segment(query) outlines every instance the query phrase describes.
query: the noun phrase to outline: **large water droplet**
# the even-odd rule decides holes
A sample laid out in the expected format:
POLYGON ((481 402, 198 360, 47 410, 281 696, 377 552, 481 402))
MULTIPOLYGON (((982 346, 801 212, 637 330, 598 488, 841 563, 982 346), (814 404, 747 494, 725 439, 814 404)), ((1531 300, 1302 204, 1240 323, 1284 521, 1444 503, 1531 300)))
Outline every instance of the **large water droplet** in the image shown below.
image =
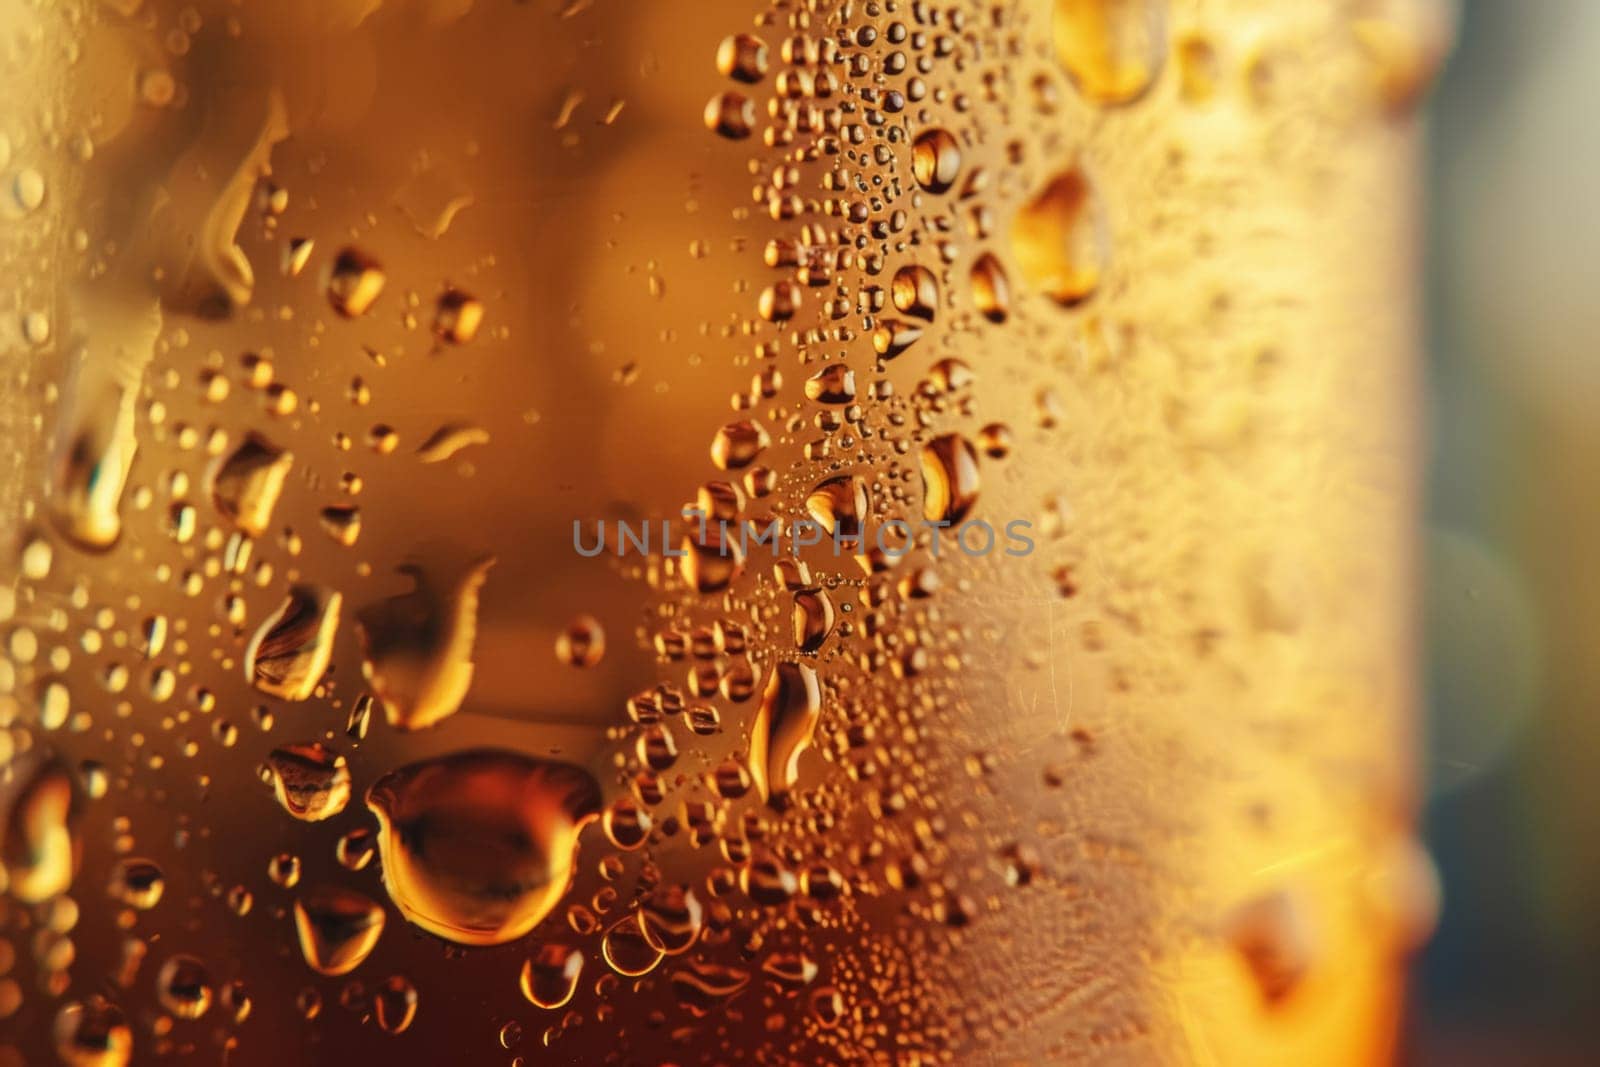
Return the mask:
POLYGON ((319 742, 287 745, 272 751, 266 761, 276 798, 286 812, 297 819, 310 822, 323 820, 343 811, 350 797, 351 779, 345 757, 330 750, 319 742))
POLYGON ((342 598, 338 592, 307 585, 293 586, 279 608, 261 624, 247 647, 244 659, 244 672, 247 680, 261 691, 286 700, 305 700, 313 693, 330 661, 342 598))
POLYGON ((453 576, 441 576, 413 564, 400 568, 416 584, 413 591, 364 608, 358 614, 358 631, 363 651, 363 672, 384 709, 389 725, 410 731, 431 726, 457 712, 469 689, 474 671, 472 656, 477 627, 478 594, 494 561, 491 556, 474 561, 453 576))
POLYGON ((836 530, 843 536, 854 536, 860 533, 868 511, 867 495, 865 481, 854 475, 840 475, 825 480, 818 484, 806 500, 806 509, 813 519, 830 533, 836 530))
POLYGON ((950 433, 937 436, 924 445, 921 451, 921 468, 924 492, 923 513, 926 521, 959 524, 971 511, 977 500, 979 489, 979 475, 977 454, 972 444, 959 434, 950 433))
POLYGON ((292 454, 278 448, 258 435, 252 434, 227 457, 216 465, 209 476, 211 496, 218 511, 243 532, 254 537, 260 537, 270 526, 273 511, 293 462, 292 454))
POLYGON ((950 132, 941 128, 930 128, 918 134, 912 144, 912 164, 913 176, 920 187, 932 193, 943 193, 953 185, 959 176, 962 164, 962 156, 958 142, 950 132))
POLYGON ((855 401, 857 393, 854 373, 845 364, 833 363, 826 366, 805 382, 805 393, 808 399, 825 404, 849 404, 855 401))
POLYGON ((726 138, 737 140, 748 138, 753 131, 756 120, 756 111, 753 103, 741 93, 728 90, 712 98, 706 105, 703 116, 707 128, 726 138))
POLYGON ((80 397, 78 411, 71 434, 61 441, 55 461, 55 477, 51 498, 51 516, 57 530, 81 548, 98 551, 110 548, 121 535, 121 500, 137 446, 135 433, 137 389, 115 390, 99 398, 100 408, 94 409, 89 398, 80 397))
POLYGON ((727 424, 718 430, 711 447, 711 458, 720 470, 740 469, 751 464, 770 443, 768 432, 758 423, 746 419, 727 424))
POLYGON ((81 1002, 65 1003, 55 1016, 52 1033, 57 1054, 65 1067, 126 1067, 131 1060, 134 1044, 132 1031, 122 1011, 99 995, 94 995, 81 1002))
POLYGON ((1238 905, 1225 920, 1225 935, 1248 969, 1265 1003, 1272 1007, 1280 1004, 1299 986, 1312 964, 1312 948, 1308 921, 1301 900, 1288 890, 1263 894, 1238 905))
POLYGON ((1003 323, 1009 315, 1010 291, 1009 281, 1003 266, 997 257, 991 253, 984 253, 972 264, 971 281, 973 301, 979 312, 990 322, 1003 323))
POLYGON ((774 806, 781 806, 797 781, 799 758, 811 745, 821 711, 821 692, 816 672, 808 665, 780 662, 774 666, 764 689, 760 706, 751 729, 750 748, 751 772, 760 795, 774 806))
POLYGON ((726 76, 748 83, 760 82, 768 69, 768 54, 766 45, 761 39, 750 34, 730 35, 722 41, 717 51, 716 64, 719 71, 726 76))
POLYGON ((500 944, 523 936, 557 904, 571 880, 580 829, 600 812, 600 790, 592 775, 580 767, 499 750, 478 749, 431 759, 396 770, 379 779, 367 793, 367 804, 378 817, 380 857, 386 889, 407 920, 449 941, 476 945, 500 944))
POLYGON ((833 629, 836 617, 834 605, 827 591, 820 588, 811 588, 795 591, 793 598, 793 635, 796 646, 802 652, 813 653, 819 650, 833 629))
POLYGON ((69 890, 81 857, 81 844, 73 830, 78 808, 75 779, 67 766, 58 760, 38 761, 29 773, 20 759, 10 765, 11 780, 0 788, 0 801, 7 813, 0 834, 0 862, 4 866, 11 895, 24 903, 41 903, 69 890))
POLYGON ((1092 296, 1100 284, 1106 255, 1102 221, 1093 185, 1082 168, 1073 167, 1053 177, 1031 201, 1018 211, 1011 232, 1014 256, 1025 280, 1063 306, 1076 305, 1092 296))
POLYGON ((1138 99, 1148 90, 1162 67, 1167 51, 1166 0, 1055 0, 1053 29, 1057 57, 1080 93, 1090 101, 1105 105, 1127 104, 1138 99))
POLYGON ((900 268, 893 277, 890 289, 892 301, 896 308, 903 313, 929 321, 935 317, 939 301, 939 287, 934 273, 926 267, 914 263, 900 268))

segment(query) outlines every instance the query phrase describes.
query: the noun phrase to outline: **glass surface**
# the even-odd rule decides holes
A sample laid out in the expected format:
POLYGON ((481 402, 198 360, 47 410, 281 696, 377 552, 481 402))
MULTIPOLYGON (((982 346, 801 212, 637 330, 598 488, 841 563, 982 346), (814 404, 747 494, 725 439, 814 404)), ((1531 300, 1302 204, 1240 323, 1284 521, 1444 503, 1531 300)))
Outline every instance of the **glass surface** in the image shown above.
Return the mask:
POLYGON ((13 580, 0 588, 1 1063, 542 1063, 1370 1063, 1391 1057, 1405 957, 1434 921, 1433 868, 1414 840, 1415 107, 1449 36, 1439 9, 1409 2, 1079 0, 1025 3, 705 0, 4 2, 0 7, 1 497, 13 580))

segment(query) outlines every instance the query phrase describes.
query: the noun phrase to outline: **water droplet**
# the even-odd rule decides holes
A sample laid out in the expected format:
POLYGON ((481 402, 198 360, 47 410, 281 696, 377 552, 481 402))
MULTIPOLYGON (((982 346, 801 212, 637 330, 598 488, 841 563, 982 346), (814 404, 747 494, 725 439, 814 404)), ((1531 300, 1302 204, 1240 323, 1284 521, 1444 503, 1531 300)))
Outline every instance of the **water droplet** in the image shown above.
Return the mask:
POLYGON ((1370 61, 1372 79, 1379 101, 1391 116, 1400 116, 1412 112, 1433 82, 1454 38, 1452 5, 1440 3, 1404 5, 1404 13, 1398 18, 1369 17, 1356 19, 1352 29, 1370 61))
POLYGON ((836 615, 832 599, 826 591, 819 588, 797 590, 793 597, 793 635, 796 646, 801 652, 812 653, 818 651, 831 633, 835 624, 836 615))
POLYGON ((647 840, 652 827, 652 821, 649 813, 642 809, 630 796, 620 796, 606 810, 603 817, 603 828, 608 838, 616 847, 627 851, 639 848, 647 840))
POLYGON ((52 1033, 57 1054, 67 1067, 127 1067, 131 1059, 134 1043, 132 1031, 123 1012, 100 995, 93 995, 81 1002, 68 1002, 61 1007, 54 1019, 52 1033))
POLYGON ((959 144, 951 133, 941 128, 930 128, 917 135, 912 144, 912 169, 914 179, 921 188, 933 193, 943 193, 953 185, 959 176, 963 161, 959 144))
POLYGON ((1373 850, 1373 860, 1361 886, 1363 898, 1370 910, 1392 934, 1401 952, 1413 952, 1428 940, 1437 925, 1441 904, 1441 886, 1438 871, 1426 849, 1410 835, 1399 835, 1373 850))
POLYGON ((319 742, 285 746, 271 751, 266 762, 275 795, 281 807, 294 818, 309 822, 324 820, 343 811, 350 797, 351 779, 345 757, 328 749, 319 742))
POLYGON ((241 531, 253 537, 259 537, 270 527, 273 511, 293 463, 293 455, 278 448, 259 435, 251 434, 235 451, 213 469, 209 477, 211 495, 218 512, 228 519, 241 531))
POLYGON ((342 599, 340 593, 314 586, 298 585, 292 587, 280 607, 261 624, 247 647, 244 659, 244 672, 247 680, 262 692, 286 700, 301 701, 311 696, 328 666, 333 649, 342 599))
POLYGON ((381 777, 367 793, 367 806, 378 816, 380 856, 386 888, 404 918, 436 935, 459 944, 500 944, 523 936, 555 906, 567 889, 574 868, 579 830, 600 812, 599 786, 582 767, 492 749, 476 749, 412 764, 381 777))
POLYGON ((370 863, 376 851, 376 840, 372 831, 364 826, 352 830, 341 836, 335 845, 335 856, 340 865, 348 870, 357 871, 365 869, 370 863))
POLYGON ((775 323, 788 321, 798 312, 803 302, 803 293, 799 286, 792 282, 786 280, 774 283, 765 288, 758 299, 758 311, 762 318, 775 323))
POLYGON ((279 853, 270 860, 268 866, 268 876, 273 883, 282 888, 290 889, 298 885, 301 875, 301 863, 298 856, 290 853, 279 853))
POLYGON ((834 987, 822 987, 815 991, 810 998, 810 1006, 812 1015, 821 1026, 828 1028, 835 1026, 844 1019, 847 1009, 842 995, 834 987))
POLYGON ((1119 105, 1134 102, 1148 90, 1162 67, 1167 49, 1166 0, 1055 0, 1053 27, 1056 52, 1062 66, 1081 94, 1092 102, 1105 105, 1119 105))
POLYGON ((582 971, 584 959, 582 952, 562 944, 545 944, 536 954, 525 961, 521 972, 520 987, 523 994, 530 1003, 548 1010, 559 1009, 569 1002, 574 994, 582 971))
POLYGON ((1299 898, 1286 890, 1264 894, 1238 905, 1224 922, 1225 935, 1250 972, 1265 1003, 1274 1007, 1283 1002, 1298 986, 1312 965, 1312 950, 1308 922, 1299 898))
POLYGON ((280 263, 282 273, 289 277, 298 277, 309 261, 314 249, 314 241, 310 238, 291 238, 284 246, 280 263))
POLYGON ((923 328, 913 323, 890 318, 880 320, 872 335, 874 349, 884 360, 892 360, 903 353, 923 336, 923 328))
POLYGON ((414 730, 432 726, 457 712, 470 687, 474 671, 472 656, 476 636, 479 592, 495 560, 483 556, 450 575, 437 574, 414 564, 399 569, 414 581, 415 590, 365 607, 357 614, 363 673, 384 708, 387 723, 399 729, 414 730))
POLYGON ((326 289, 329 302, 338 313, 346 317, 359 317, 369 310, 384 288, 386 277, 378 262, 357 249, 347 247, 339 252, 330 268, 326 289))
POLYGON ((459 345, 468 343, 475 337, 482 322, 484 311, 482 303, 475 298, 459 290, 451 289, 441 295, 437 302, 433 327, 434 334, 446 342, 459 345))
POLYGON ((1013 446, 1013 435, 1009 426, 1003 423, 992 423, 983 427, 980 432, 980 442, 984 453, 991 458, 1002 459, 1008 456, 1013 446))
POLYGON ((323 975, 338 976, 350 973, 364 962, 378 943, 385 925, 385 912, 381 906, 361 893, 333 886, 320 886, 294 903, 294 921, 302 954, 309 967, 323 975))
POLYGON ((30 212, 38 208, 43 202, 46 191, 46 185, 43 176, 34 168, 25 168, 16 173, 12 182, 11 192, 15 203, 23 212, 30 212))
POLYGON ((417 454, 422 463, 436 463, 446 461, 466 447, 490 443, 490 436, 486 430, 471 424, 453 423, 442 426, 432 434, 418 447, 417 454))
POLYGON ((729 91, 713 97, 707 104, 704 111, 704 120, 707 128, 724 137, 736 140, 748 138, 751 134, 756 120, 756 111, 753 103, 741 93, 729 91))
POLYGON ((666 955, 677 955, 689 950, 699 937, 703 926, 702 909, 693 891, 684 885, 657 889, 641 903, 639 911, 641 929, 645 937, 655 949, 666 955))
POLYGON ((346 724, 346 736, 359 740, 365 739, 369 730, 372 710, 375 700, 370 694, 363 694, 351 705, 346 724))
POLYGON ((1009 281, 1003 266, 997 257, 991 253, 984 253, 974 263, 971 274, 971 284, 974 303, 980 313, 991 323, 1003 323, 1009 315, 1010 295, 1009 281))
POLYGON ((556 657, 564 664, 581 668, 594 666, 602 660, 606 647, 604 630, 599 621, 591 616, 584 615, 574 619, 556 640, 556 657))
POLYGON ((816 672, 808 665, 780 662, 774 666, 763 691, 761 703, 751 729, 750 746, 751 772, 760 795, 771 804, 781 807, 797 780, 799 759, 811 745, 821 711, 821 694, 816 672))
POLYGON ((795 952, 774 953, 766 959, 762 966, 762 972, 784 985, 797 988, 810 984, 816 977, 819 972, 818 964, 803 953, 795 952))
POLYGON ((336 542, 346 547, 353 546, 359 538, 362 527, 360 509, 353 505, 334 505, 323 508, 318 515, 322 529, 336 542))
POLYGON ((805 394, 809 400, 825 404, 840 405, 855 402, 857 393, 854 373, 845 364, 833 363, 826 366, 805 382, 805 394))
POLYGON ((865 482, 855 475, 840 475, 820 482, 806 499, 806 508, 812 519, 829 532, 837 530, 842 536, 854 536, 860 533, 868 511, 868 506, 865 482))
POLYGON ((759 82, 766 74, 768 67, 768 52, 765 43, 759 38, 749 34, 728 35, 719 46, 716 58, 717 69, 724 75, 748 83, 759 82))
POLYGON ((900 268, 893 277, 890 288, 893 305, 901 312, 915 317, 930 321, 934 318, 939 302, 939 291, 937 279, 931 270, 921 265, 912 264, 900 268))
POLYGON ((780 907, 788 903, 798 890, 798 882, 794 874, 775 856, 768 852, 763 851, 750 859, 739 871, 739 886, 755 903, 768 907, 780 907))
POLYGON ((164 1008, 180 1019, 193 1020, 204 1016, 213 1002, 213 989, 209 972, 201 960, 190 955, 176 955, 166 960, 157 977, 157 995, 164 1008))
POLYGON ((644 932, 637 911, 624 917, 608 929, 602 939, 602 955, 609 966, 619 974, 628 977, 637 977, 648 973, 656 968, 664 958, 664 954, 649 941, 644 932))
POLYGON ((40 726, 47 730, 57 730, 65 725, 71 710, 71 695, 65 684, 56 678, 45 682, 39 687, 38 700, 38 719, 40 726))
POLYGON ((402 976, 390 976, 374 991, 373 1006, 375 1019, 380 1029, 391 1035, 403 1033, 413 1022, 418 1007, 418 995, 414 986, 402 976))
POLYGON ((0 839, 0 855, 13 897, 26 904, 41 903, 68 891, 81 857, 81 843, 72 830, 79 806, 74 778, 64 763, 54 760, 37 763, 30 775, 21 760, 13 758, 8 765, 9 780, 0 784, 0 801, 10 800, 0 839))
POLYGON ((753 462, 770 443, 770 437, 760 423, 748 420, 742 420, 727 424, 718 430, 711 447, 711 458, 718 468, 725 471, 743 468, 753 462))
POLYGON ((141 910, 150 910, 161 900, 165 887, 165 876, 161 868, 154 862, 146 859, 124 858, 114 865, 109 891, 112 896, 125 905, 141 910))
POLYGON ((1210 100, 1215 94, 1219 77, 1218 58, 1214 47, 1205 36, 1198 34, 1188 34, 1180 41, 1175 51, 1180 78, 1180 93, 1188 103, 1199 104, 1210 100))
POLYGON ((696 1017, 702 1017, 714 1010, 723 1002, 741 992, 749 984, 750 974, 745 970, 704 961, 690 961, 674 971, 670 980, 672 991, 679 1004, 696 1017))
POLYGON ((49 576, 53 560, 53 550, 50 542, 40 537, 33 537, 26 543, 21 553, 20 566, 24 576, 35 581, 41 581, 49 576))
POLYGON ((1082 169, 1073 167, 1055 176, 1016 216, 1011 233, 1015 258, 1025 280, 1063 306, 1073 306, 1093 296, 1100 283, 1106 257, 1100 212, 1092 183, 1082 169))
POLYGON ((922 447, 921 466, 924 493, 923 500, 923 514, 927 521, 960 524, 976 504, 979 488, 979 475, 977 455, 971 443, 959 434, 950 433, 937 436, 922 447))
POLYGON ((62 437, 54 459, 55 475, 51 496, 51 517, 56 529, 82 549, 102 552, 117 542, 121 529, 121 500, 136 450, 137 390, 130 388, 103 393, 96 400, 79 399, 84 406, 75 418, 62 424, 73 427, 70 433, 62 437))
POLYGON ((243 982, 237 980, 228 983, 221 989, 220 1002, 235 1023, 242 1023, 250 1016, 253 1004, 247 988, 243 982))
POLYGON ((138 92, 142 101, 152 107, 163 108, 172 104, 177 95, 177 84, 171 72, 164 68, 153 68, 142 73, 138 81, 138 92))

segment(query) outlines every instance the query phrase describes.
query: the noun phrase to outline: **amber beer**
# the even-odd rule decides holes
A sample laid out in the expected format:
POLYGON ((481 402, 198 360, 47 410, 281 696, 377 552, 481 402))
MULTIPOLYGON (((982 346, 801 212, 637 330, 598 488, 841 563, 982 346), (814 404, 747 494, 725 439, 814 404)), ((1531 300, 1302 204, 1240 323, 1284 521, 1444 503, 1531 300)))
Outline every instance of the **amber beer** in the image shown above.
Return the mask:
POLYGON ((1405 955, 1429 929, 1437 891, 1414 834, 1415 106, 1446 39, 1441 10, 1400 0, 656 0, 66 0, 0 3, 0 328, 7 580, 0 600, 0 1064, 446 1064, 1372 1064, 1394 1058, 1405 955), (621 551, 575 552, 573 525, 664 529, 670 536, 621 551), (1029 551, 935 551, 939 531, 1022 531, 1029 551), (733 536, 812 525, 852 541, 733 536))

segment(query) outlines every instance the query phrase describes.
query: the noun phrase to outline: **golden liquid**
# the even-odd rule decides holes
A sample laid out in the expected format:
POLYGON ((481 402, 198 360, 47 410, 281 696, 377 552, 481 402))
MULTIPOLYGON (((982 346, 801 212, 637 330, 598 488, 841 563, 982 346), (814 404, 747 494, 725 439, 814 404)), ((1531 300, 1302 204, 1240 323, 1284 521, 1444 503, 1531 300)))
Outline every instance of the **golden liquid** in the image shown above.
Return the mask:
POLYGON ((0 589, 0 1064, 331 1063, 374 1054, 387 1063, 1371 1063, 1392 1057, 1405 955, 1432 922, 1432 869, 1412 837, 1411 660, 1415 103, 1444 45, 1443 13, 1406 0, 942 0, 404 0, 9 2, 0 7, 0 331, 9 583, 0 589), (740 545, 715 519, 860 528, 862 547, 740 545), (580 554, 572 525, 651 520, 650 552, 580 554), (1027 522, 1032 552, 962 551, 954 526, 1027 522), (898 519, 912 538, 871 540, 898 519))

